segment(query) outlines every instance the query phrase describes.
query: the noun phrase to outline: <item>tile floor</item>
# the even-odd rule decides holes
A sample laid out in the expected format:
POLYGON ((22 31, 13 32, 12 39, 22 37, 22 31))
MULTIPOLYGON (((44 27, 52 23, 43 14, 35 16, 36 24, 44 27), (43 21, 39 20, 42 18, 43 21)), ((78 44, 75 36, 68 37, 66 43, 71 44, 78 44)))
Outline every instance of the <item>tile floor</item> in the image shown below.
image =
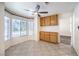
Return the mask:
POLYGON ((5 51, 5 55, 8 56, 77 56, 77 55, 74 49, 69 45, 64 44, 62 43, 58 44, 54 44, 42 41, 40 41, 38 42, 29 40, 29 41, 24 42, 20 44, 18 44, 9 48, 5 51))

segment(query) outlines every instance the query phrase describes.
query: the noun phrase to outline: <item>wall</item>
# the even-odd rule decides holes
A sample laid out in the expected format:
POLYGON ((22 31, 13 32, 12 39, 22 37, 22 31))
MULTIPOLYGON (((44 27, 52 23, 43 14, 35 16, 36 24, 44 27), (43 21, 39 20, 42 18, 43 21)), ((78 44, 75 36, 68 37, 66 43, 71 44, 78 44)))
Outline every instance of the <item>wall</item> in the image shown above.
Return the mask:
POLYGON ((59 32, 59 26, 41 26, 40 32, 41 31, 52 32, 59 32))
POLYGON ((72 28, 71 30, 72 26, 72 12, 68 12, 68 13, 59 14, 58 16, 59 24, 58 26, 42 26, 40 30, 41 31, 54 32, 59 32, 60 35, 65 36, 71 36, 71 34, 72 28))
POLYGON ((72 45, 75 49, 78 55, 79 55, 79 28, 78 30, 79 22, 79 2, 75 9, 73 13, 73 36, 72 45))
MULTIPOLYGON (((59 34, 59 39, 60 37, 61 36, 71 36, 72 28, 72 12, 67 12, 69 13, 58 14, 58 17, 59 25, 55 26, 41 26, 40 31, 53 32, 58 32, 59 34)), ((61 40, 59 40, 59 41, 60 41, 61 40)))
POLYGON ((33 36, 35 41, 39 41, 39 37, 40 27, 40 19, 36 13, 34 16, 35 20, 34 18, 34 36, 33 36))
MULTIPOLYGON (((9 48, 9 47, 17 44, 28 40, 33 40, 32 36, 23 36, 19 37, 12 38, 9 40, 5 41, 5 49, 9 48)), ((10 18, 10 20, 15 19, 19 19, 29 21, 33 21, 30 19, 28 19, 16 16, 9 14, 11 13, 5 12, 5 16, 11 17, 10 18)))
POLYGON ((71 28, 72 22, 72 12, 68 12, 68 13, 59 14, 59 26, 60 32, 59 30, 60 34, 60 35, 65 36, 71 36, 71 30, 72 26, 71 28))
POLYGON ((0 1, 0 56, 3 55, 4 55, 4 3, 1 3, 0 1))

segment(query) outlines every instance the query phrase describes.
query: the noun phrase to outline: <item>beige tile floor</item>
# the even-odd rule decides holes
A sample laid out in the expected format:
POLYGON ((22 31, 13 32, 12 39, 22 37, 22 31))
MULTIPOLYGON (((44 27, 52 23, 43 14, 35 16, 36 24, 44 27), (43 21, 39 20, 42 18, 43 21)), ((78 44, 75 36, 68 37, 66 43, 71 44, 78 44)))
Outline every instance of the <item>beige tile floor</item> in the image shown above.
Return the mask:
POLYGON ((67 45, 62 43, 58 44, 54 44, 42 41, 37 42, 35 41, 29 41, 31 40, 24 42, 20 44, 18 44, 9 48, 5 51, 5 55, 8 56, 77 56, 77 55, 74 49, 69 45, 67 45))

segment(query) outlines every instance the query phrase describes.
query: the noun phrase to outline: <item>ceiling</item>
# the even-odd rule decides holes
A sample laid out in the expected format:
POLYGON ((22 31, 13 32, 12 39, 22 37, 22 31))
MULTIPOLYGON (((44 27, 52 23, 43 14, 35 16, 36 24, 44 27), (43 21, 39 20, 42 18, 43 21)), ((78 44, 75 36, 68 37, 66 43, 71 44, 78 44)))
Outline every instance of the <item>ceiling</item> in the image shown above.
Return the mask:
POLYGON ((48 11, 48 14, 41 14, 41 16, 46 16, 54 14, 60 14, 68 12, 72 12, 74 9, 77 3, 78 2, 48 2, 50 3, 46 5, 44 2, 5 2, 5 6, 7 10, 13 13, 15 13, 19 15, 30 17, 34 17, 34 15, 32 15, 32 12, 26 11, 23 9, 34 10, 35 10, 36 5, 39 4, 40 6, 40 10, 38 11, 48 11))

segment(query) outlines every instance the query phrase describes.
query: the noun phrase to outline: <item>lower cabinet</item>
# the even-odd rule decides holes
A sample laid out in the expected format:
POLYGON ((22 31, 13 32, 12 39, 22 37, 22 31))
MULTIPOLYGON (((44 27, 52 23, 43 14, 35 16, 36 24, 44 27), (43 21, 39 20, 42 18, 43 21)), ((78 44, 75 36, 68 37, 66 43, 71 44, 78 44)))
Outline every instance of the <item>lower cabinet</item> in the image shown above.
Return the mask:
POLYGON ((44 32, 40 32, 40 39, 42 40, 46 39, 44 37, 44 32))
POLYGON ((45 41, 49 41, 49 39, 50 41, 49 36, 45 36, 44 39, 45 41))
POLYGON ((44 40, 49 41, 49 32, 44 32, 44 40))
POLYGON ((40 34, 40 40, 41 40, 54 43, 58 43, 58 33, 56 32, 45 32, 41 31, 40 34))
POLYGON ((52 36, 50 36, 50 42, 57 43, 57 39, 58 39, 56 35, 52 36))

